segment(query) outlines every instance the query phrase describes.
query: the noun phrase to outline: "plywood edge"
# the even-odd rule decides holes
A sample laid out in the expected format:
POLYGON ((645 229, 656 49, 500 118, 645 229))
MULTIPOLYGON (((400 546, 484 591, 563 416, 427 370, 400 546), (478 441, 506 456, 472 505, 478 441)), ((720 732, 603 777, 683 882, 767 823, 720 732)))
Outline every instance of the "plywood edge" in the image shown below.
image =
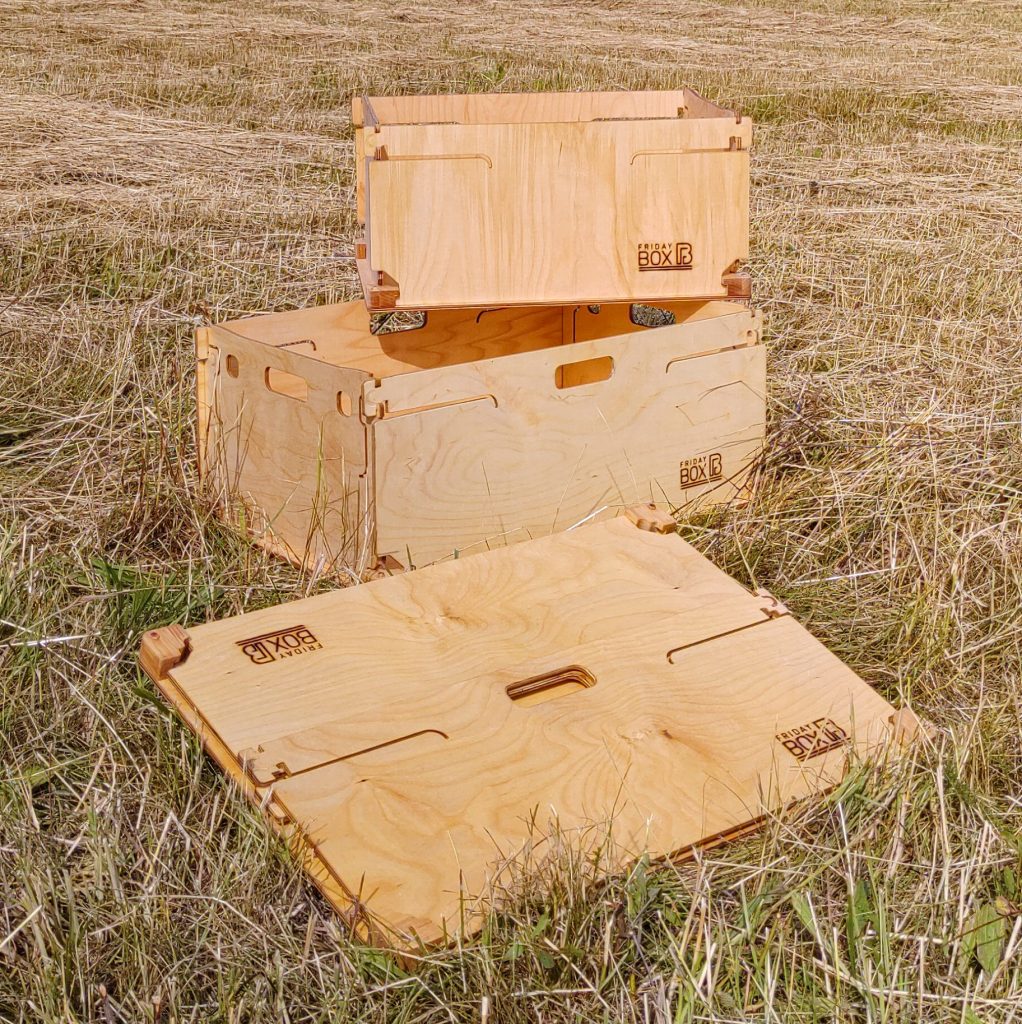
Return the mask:
POLYGON ((395 310, 407 312, 427 312, 431 310, 481 310, 493 308, 566 307, 593 305, 644 305, 728 303, 745 308, 750 300, 730 295, 725 282, 717 292, 703 294, 680 293, 671 295, 629 294, 598 294, 580 297, 561 295, 545 295, 534 297, 477 294, 455 301, 402 301, 399 283, 384 272, 384 284, 372 284, 380 273, 371 269, 367 260, 356 259, 366 307, 371 313, 395 310), (384 305, 392 300, 394 305, 384 305))
POLYGON ((728 300, 747 304, 751 304, 752 292, 752 279, 750 273, 734 269, 730 269, 722 275, 722 285, 725 289, 728 300))
POLYGON ((198 327, 195 332, 196 372, 196 438, 197 470, 200 481, 206 477, 206 450, 211 412, 211 406, 209 392, 209 371, 208 367, 211 331, 209 327, 198 327))
POLYGON ((608 90, 568 92, 412 94, 392 96, 354 97, 352 104, 353 126, 418 126, 439 123, 466 125, 560 123, 584 123, 603 120, 632 120, 680 118, 726 118, 740 124, 743 120, 739 111, 713 103, 689 87, 672 90, 608 90))

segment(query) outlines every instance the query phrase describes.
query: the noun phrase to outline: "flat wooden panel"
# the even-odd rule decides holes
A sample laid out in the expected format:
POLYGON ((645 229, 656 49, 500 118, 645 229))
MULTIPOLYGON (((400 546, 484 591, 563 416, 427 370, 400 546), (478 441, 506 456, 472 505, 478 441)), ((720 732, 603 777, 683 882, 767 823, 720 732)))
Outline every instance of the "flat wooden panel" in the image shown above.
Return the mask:
POLYGON ((598 511, 611 515, 624 505, 651 499, 689 508, 744 497, 765 431, 765 352, 758 340, 759 316, 742 310, 726 316, 635 334, 391 378, 367 390, 367 408, 384 412, 373 428, 375 442, 374 481, 378 550, 419 566, 444 557, 565 529, 598 511), (557 369, 566 363, 608 356, 615 362, 611 379, 566 389, 557 388, 557 369))
POLYGON ((234 521, 272 549, 299 562, 329 564, 338 559, 358 564, 372 545, 367 513, 366 473, 367 459, 365 427, 357 414, 362 386, 368 375, 362 371, 324 365, 292 348, 277 348, 239 336, 221 326, 208 329, 210 351, 205 371, 210 407, 204 457, 208 482, 234 521), (303 382, 305 400, 274 392, 268 384, 268 372, 271 385, 303 394, 290 378, 303 382), (353 414, 345 417, 338 408, 338 392, 345 392, 353 404, 353 414), (238 374, 232 377, 227 359, 238 374), (273 373, 290 375, 273 378, 273 373))
POLYGON ((612 820, 619 864, 647 850, 656 857, 744 829, 770 808, 833 785, 842 774, 849 741, 863 751, 883 737, 892 709, 851 672, 767 599, 748 593, 677 537, 646 533, 619 518, 520 546, 197 627, 189 632, 190 653, 163 685, 193 727, 217 738, 219 758, 249 765, 245 791, 298 825, 327 894, 342 911, 356 892, 399 945, 473 927, 504 867, 530 841, 530 818, 544 831, 553 817, 568 834, 612 820), (512 702, 508 686, 571 665, 587 670, 594 684, 541 703, 512 702))
MULTIPOLYGON (((476 94, 353 98, 352 119, 355 126, 356 203, 358 222, 364 225, 367 215, 365 195, 367 149, 375 151, 383 125, 421 125, 443 123, 487 125, 556 122, 590 122, 595 120, 705 118, 716 118, 723 126, 741 122, 737 113, 709 102, 690 89, 670 91, 603 92, 520 94, 476 94)), ((747 146, 750 135, 747 119, 738 133, 747 146)))
POLYGON ((723 119, 568 124, 389 126, 374 134, 373 143, 386 159, 369 159, 366 225, 369 267, 397 281, 400 308, 723 296, 722 274, 748 254, 748 128, 723 119), (640 271, 639 247, 686 245, 687 269, 640 271), (730 138, 743 138, 746 149, 729 151, 730 138))

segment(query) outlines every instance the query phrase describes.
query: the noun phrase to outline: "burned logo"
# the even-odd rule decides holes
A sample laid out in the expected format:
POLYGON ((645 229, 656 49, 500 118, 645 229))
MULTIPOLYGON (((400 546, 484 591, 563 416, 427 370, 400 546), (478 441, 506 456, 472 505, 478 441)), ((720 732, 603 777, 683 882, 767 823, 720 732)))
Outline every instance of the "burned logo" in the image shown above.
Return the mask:
POLYGON ((776 738, 800 763, 843 746, 850 738, 846 730, 829 718, 823 717, 800 727, 777 734, 776 738))
POLYGON ((723 480, 723 461, 721 452, 716 452, 705 455, 696 456, 682 461, 680 465, 680 488, 685 489, 700 485, 723 480))
POLYGON ((303 624, 235 642, 240 649, 254 664, 261 665, 312 651, 322 649, 322 645, 311 631, 303 624))
POLYGON ((678 241, 674 242, 647 242, 639 243, 637 253, 639 271, 668 271, 691 270, 693 265, 693 249, 690 243, 678 241))

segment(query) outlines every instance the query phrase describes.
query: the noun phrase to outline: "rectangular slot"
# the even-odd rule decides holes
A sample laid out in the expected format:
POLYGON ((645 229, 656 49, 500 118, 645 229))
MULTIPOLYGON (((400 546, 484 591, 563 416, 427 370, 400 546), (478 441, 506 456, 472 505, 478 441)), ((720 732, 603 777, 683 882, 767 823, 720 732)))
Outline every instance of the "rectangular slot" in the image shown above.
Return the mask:
POLYGON ((563 364, 555 369, 555 384, 558 389, 566 389, 601 382, 607 380, 612 376, 614 369, 614 360, 609 355, 567 364, 563 364))
POLYGON ((568 667, 536 676, 508 685, 505 691, 513 703, 520 707, 529 707, 592 687, 596 684, 596 679, 589 671, 579 666, 568 667))
POLYGON ((300 401, 307 401, 308 395, 308 383, 304 378, 286 371, 267 366, 264 377, 265 385, 269 391, 300 401))

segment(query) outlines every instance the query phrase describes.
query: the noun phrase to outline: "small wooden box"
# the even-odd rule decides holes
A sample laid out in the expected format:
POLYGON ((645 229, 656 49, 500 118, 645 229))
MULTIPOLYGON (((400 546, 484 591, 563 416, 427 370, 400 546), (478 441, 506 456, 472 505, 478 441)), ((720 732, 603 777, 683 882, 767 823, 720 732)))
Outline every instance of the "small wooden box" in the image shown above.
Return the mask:
POLYGON ((654 92, 374 97, 354 100, 358 216, 365 234, 356 251, 367 304, 373 309, 635 301, 742 296, 748 278, 735 272, 748 253, 750 121, 687 90, 654 92))
POLYGON ((657 311, 626 305, 430 311, 420 328, 376 334, 360 301, 238 320, 197 331, 200 458, 203 472, 231 517, 269 548, 306 565, 344 564, 362 570, 380 561, 406 568, 557 531, 643 500, 690 508, 747 497, 765 431, 765 361, 759 314, 735 302, 668 303, 657 311), (645 327, 635 321, 649 315, 676 320, 669 326, 645 327))
POLYGON ((140 664, 221 765, 289 843, 326 896, 358 935, 401 946, 447 940, 476 931, 489 905, 551 851, 549 833, 615 871, 641 856, 683 855, 755 828, 764 815, 794 800, 829 790, 842 779, 849 755, 860 756, 910 732, 911 724, 810 635, 768 593, 749 593, 677 536, 673 521, 650 510, 519 545, 187 629, 175 625, 145 634, 140 664))

